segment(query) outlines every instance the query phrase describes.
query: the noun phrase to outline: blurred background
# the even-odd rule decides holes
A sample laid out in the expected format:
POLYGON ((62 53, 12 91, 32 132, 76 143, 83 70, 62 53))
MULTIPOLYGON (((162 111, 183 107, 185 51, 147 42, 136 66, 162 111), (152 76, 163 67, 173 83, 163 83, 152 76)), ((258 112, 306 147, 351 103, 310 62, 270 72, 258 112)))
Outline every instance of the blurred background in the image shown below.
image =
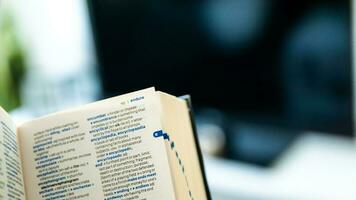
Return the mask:
POLYGON ((356 199, 356 191, 352 187, 356 182, 356 146, 354 142, 353 100, 352 33, 352 2, 348 0, 302 0, 293 2, 278 0, 182 0, 63 0, 59 1, 37 0, 1 0, 0 5, 0 105, 10 112, 19 123, 42 115, 89 102, 153 86, 157 89, 178 96, 190 93, 192 98, 201 146, 204 153, 208 180, 214 199, 356 199))

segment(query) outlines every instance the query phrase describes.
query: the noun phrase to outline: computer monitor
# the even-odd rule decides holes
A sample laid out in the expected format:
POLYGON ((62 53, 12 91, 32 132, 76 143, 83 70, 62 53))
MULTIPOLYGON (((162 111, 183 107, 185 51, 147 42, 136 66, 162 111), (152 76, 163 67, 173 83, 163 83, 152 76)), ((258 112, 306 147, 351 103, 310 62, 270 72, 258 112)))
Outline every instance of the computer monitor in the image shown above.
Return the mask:
POLYGON ((356 1, 354 0, 352 0, 351 4, 352 6, 352 29, 352 73, 353 93, 352 97, 353 101, 353 133, 356 134, 356 108, 355 104, 356 98, 356 48, 356 12, 356 1))
POLYGON ((229 120, 244 120, 260 123, 269 123, 283 127, 298 130, 312 130, 339 134, 352 135, 350 22, 349 0, 331 1, 305 1, 290 2, 281 0, 267 1, 251 0, 247 1, 231 0, 218 1, 208 0, 201 1, 155 0, 88 0, 100 66, 99 70, 103 81, 104 96, 110 96, 152 86, 175 95, 191 94, 196 110, 207 108, 215 108, 230 116, 229 120))

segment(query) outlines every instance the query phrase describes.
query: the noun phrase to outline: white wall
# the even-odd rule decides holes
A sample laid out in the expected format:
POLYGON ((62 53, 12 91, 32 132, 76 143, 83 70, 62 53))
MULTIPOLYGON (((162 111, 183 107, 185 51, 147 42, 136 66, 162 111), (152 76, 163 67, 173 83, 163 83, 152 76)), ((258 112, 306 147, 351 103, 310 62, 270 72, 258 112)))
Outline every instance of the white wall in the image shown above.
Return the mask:
POLYGON ((85 103, 94 100, 100 91, 100 87, 95 67, 97 63, 96 60, 92 34, 85 0, 61 0, 57 1, 49 0, 12 0, 17 21, 18 32, 25 47, 30 68, 23 89, 23 97, 25 106, 32 110, 36 115, 40 115, 51 112, 71 106, 85 103))

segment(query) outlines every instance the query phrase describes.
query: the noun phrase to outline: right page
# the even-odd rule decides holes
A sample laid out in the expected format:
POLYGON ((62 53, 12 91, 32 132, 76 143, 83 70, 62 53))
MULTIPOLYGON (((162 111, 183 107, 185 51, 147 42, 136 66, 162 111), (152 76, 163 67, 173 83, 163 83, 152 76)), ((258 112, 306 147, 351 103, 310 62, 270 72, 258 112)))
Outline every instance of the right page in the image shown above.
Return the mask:
POLYGON ((171 200, 175 199, 174 192, 165 145, 163 141, 153 138, 152 133, 157 130, 161 129, 159 100, 153 88, 148 89, 95 103, 73 110, 57 114, 30 122, 19 128, 20 147, 22 157, 26 195, 29 200, 54 199, 84 199, 101 200, 122 199, 129 200, 140 199, 154 200, 158 199, 171 200))
POLYGON ((161 99, 162 109, 162 120, 163 132, 167 134, 170 137, 165 139, 168 156, 170 160, 170 165, 173 176, 177 200, 204 200, 208 199, 205 187, 202 170, 200 166, 198 154, 189 113, 187 105, 185 101, 176 97, 158 91, 158 93, 161 99))

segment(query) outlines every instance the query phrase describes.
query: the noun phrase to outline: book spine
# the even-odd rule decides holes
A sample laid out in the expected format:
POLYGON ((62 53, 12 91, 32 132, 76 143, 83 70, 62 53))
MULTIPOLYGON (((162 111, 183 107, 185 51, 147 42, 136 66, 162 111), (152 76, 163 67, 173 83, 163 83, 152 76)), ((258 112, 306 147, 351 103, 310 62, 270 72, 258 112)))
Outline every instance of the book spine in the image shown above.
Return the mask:
POLYGON ((186 101, 189 112, 190 117, 191 125, 193 132, 195 142, 197 150, 200 166, 203 178, 206 194, 208 200, 212 200, 211 195, 206 177, 205 169, 204 165, 203 158, 200 146, 198 139, 198 135, 196 125, 194 118, 194 114, 193 110, 192 103, 190 95, 185 95, 180 97, 178 97, 186 101))

